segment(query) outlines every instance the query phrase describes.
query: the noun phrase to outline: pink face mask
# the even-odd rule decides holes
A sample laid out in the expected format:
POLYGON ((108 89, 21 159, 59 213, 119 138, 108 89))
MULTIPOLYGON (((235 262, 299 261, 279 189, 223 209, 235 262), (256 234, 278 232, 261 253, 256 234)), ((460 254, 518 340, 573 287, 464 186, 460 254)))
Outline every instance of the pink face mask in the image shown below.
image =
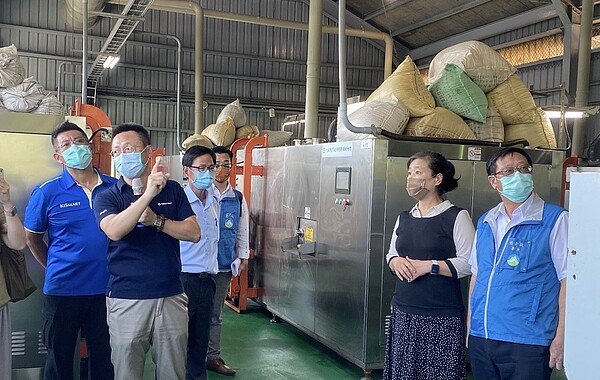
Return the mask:
POLYGON ((416 178, 407 178, 407 183, 406 188, 408 195, 417 200, 421 200, 426 196, 429 191, 425 186, 425 180, 416 178))

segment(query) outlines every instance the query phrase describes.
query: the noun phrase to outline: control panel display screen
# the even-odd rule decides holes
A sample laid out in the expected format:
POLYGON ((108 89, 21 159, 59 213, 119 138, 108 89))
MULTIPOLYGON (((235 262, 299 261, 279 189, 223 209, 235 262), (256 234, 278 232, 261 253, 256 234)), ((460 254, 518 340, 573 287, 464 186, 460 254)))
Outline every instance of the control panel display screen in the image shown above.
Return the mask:
POLYGON ((335 194, 350 194, 351 184, 351 167, 336 167, 335 186, 335 194))

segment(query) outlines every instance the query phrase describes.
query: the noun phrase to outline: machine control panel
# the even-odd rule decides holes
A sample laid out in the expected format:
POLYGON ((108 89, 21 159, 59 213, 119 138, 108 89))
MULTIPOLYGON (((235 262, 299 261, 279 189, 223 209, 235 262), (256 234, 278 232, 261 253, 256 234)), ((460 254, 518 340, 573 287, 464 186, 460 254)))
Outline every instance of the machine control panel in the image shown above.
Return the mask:
POLYGON ((346 198, 335 198, 334 204, 339 205, 346 207, 351 205, 351 203, 350 199, 346 198))

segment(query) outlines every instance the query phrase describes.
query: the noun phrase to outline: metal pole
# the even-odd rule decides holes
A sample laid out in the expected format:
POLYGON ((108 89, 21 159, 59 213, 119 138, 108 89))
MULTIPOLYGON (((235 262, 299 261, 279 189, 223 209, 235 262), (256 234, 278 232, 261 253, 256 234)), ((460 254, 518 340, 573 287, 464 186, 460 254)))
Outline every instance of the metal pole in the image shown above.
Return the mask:
POLYGON ((82 104, 87 104, 87 69, 88 61, 87 63, 88 47, 88 0, 82 0, 82 13, 83 17, 82 44, 82 77, 81 96, 81 100, 82 104))
MULTIPOLYGON (((577 85, 575 107, 586 107, 588 102, 589 92, 590 63, 591 55, 591 36, 594 8, 594 0, 583 0, 582 4, 581 23, 579 46, 578 71, 577 78, 577 85)), ((573 144, 571 152, 572 156, 581 156, 583 152, 586 135, 586 121, 584 118, 575 120, 573 128, 573 144)))
POLYGON ((309 20, 307 61, 306 85, 305 108, 305 122, 304 137, 307 138, 317 137, 318 123, 318 115, 320 95, 321 48, 322 44, 322 18, 323 0, 311 0, 309 7, 309 20))
POLYGON ((181 75, 182 71, 181 66, 181 57, 182 49, 181 40, 177 37, 173 35, 168 35, 152 32, 141 31, 139 32, 135 32, 135 34, 140 35, 146 35, 156 37, 163 37, 173 39, 177 44, 177 64, 176 105, 176 140, 178 148, 182 151, 184 150, 180 142, 180 125, 181 119, 180 115, 181 107, 181 75))

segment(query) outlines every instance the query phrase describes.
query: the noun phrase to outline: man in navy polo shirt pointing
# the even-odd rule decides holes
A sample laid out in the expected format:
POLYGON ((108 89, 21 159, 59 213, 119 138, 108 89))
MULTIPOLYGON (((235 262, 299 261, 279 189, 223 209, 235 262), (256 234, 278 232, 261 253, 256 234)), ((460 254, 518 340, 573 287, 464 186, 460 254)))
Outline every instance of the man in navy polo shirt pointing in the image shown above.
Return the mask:
POLYGON ((194 213, 184 191, 177 182, 168 180, 169 175, 158 171, 158 161, 151 171, 148 165, 153 150, 148 131, 140 124, 126 123, 113 129, 112 156, 116 169, 121 175, 116 185, 99 195, 94 201, 94 209, 99 226, 109 238, 108 257, 109 278, 106 302, 112 354, 116 380, 142 379, 146 354, 152 346, 152 357, 156 365, 156 379, 161 380, 184 380, 185 373, 188 326, 187 299, 180 280, 181 265, 179 240, 195 242, 200 241, 200 230, 194 213), (134 194, 134 188, 139 191, 141 195, 134 194))

